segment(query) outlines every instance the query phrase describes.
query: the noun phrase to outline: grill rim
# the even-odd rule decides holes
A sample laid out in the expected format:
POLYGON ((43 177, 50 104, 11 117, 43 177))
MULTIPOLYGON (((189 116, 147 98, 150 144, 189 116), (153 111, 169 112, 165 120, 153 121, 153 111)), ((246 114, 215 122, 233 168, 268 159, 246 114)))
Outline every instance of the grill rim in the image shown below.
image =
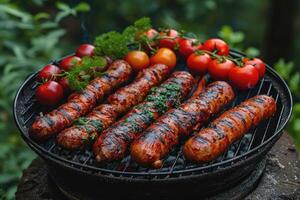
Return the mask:
MULTIPOLYGON (((184 174, 189 173, 200 172, 204 170, 218 168, 212 172, 218 171, 222 165, 226 165, 221 168, 225 170, 228 168, 227 164, 230 163, 229 167, 233 165, 248 159, 255 154, 259 154, 259 150, 264 148, 267 144, 271 143, 275 143, 281 135, 283 130, 286 126, 291 116, 293 108, 293 101, 291 92, 286 82, 278 75, 276 71, 266 64, 266 68, 269 73, 278 80, 279 84, 285 91, 287 95, 286 98, 289 105, 289 111, 284 122, 282 123, 281 127, 278 127, 273 135, 259 145, 250 150, 245 153, 223 161, 214 163, 209 165, 196 167, 194 168, 169 171, 155 172, 139 172, 121 171, 88 165, 77 162, 63 158, 56 154, 48 151, 42 147, 37 143, 30 138, 29 135, 24 133, 21 125, 17 115, 17 101, 20 94, 24 87, 38 72, 36 72, 28 76, 19 88, 15 96, 13 106, 13 113, 15 122, 20 132, 22 137, 29 147, 39 155, 44 158, 53 162, 59 165, 67 165, 66 167, 70 168, 74 170, 83 172, 92 174, 99 173, 104 175, 111 174, 117 177, 125 177, 138 176, 136 177, 145 176, 162 176, 184 174)), ((240 57, 245 56, 245 54, 235 50, 231 50, 230 54, 235 57, 240 57)), ((57 63, 57 61, 53 61, 53 63, 57 63)))

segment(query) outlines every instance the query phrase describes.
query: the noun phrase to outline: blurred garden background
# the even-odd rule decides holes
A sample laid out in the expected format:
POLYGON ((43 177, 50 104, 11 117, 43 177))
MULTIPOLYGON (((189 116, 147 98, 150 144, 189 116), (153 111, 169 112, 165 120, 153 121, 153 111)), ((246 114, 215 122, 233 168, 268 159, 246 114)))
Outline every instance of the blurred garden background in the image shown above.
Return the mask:
POLYGON ((300 66, 300 33, 300 4, 300 0, 281 1, 277 0, 264 0, 258 1, 246 0, 242 1, 224 0, 135 0, 67 1, 33 0, 22 1, 18 0, 0 0, 0 147, 0 199, 13 199, 17 184, 22 172, 36 155, 23 143, 14 122, 12 114, 12 104, 15 93, 25 77, 37 70, 51 61, 72 52, 75 47, 84 42, 92 42, 98 34, 112 30, 121 30, 142 16, 150 17, 154 26, 171 27, 190 31, 196 33, 199 38, 203 40, 209 37, 220 37, 227 41, 231 46, 253 56, 258 56, 274 67, 288 83, 294 96, 295 103, 293 117, 287 129, 300 150, 300 66))

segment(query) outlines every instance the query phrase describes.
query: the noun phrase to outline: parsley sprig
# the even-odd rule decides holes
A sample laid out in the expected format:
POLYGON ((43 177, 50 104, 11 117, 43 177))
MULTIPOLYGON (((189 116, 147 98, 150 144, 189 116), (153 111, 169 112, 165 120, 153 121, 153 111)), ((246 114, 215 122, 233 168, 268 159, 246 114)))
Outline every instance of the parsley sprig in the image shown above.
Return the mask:
POLYGON ((115 59, 120 59, 124 57, 130 50, 130 45, 138 45, 138 42, 135 40, 138 33, 141 33, 151 28, 151 22, 150 18, 144 17, 134 22, 134 24, 125 28, 123 32, 121 33, 114 31, 110 31, 112 32, 105 33, 97 37, 94 43, 95 49, 96 54, 100 56, 108 56, 114 60, 115 59))

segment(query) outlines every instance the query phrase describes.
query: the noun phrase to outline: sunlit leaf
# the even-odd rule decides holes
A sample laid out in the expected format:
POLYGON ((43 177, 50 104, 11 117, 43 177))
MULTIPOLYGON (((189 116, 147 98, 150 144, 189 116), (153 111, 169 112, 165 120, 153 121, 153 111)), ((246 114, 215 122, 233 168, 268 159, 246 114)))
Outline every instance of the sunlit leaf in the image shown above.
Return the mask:
POLYGON ((90 10, 90 5, 84 2, 80 2, 77 6, 76 5, 74 9, 79 12, 86 12, 90 10))

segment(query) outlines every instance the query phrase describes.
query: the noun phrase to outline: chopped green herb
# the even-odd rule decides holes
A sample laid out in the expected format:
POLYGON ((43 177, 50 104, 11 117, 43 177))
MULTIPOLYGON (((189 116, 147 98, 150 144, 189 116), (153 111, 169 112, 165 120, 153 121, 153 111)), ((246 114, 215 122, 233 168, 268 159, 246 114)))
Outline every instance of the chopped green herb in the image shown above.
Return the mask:
POLYGON ((92 127, 96 128, 97 132, 101 132, 103 129, 103 125, 100 120, 89 120, 89 119, 85 117, 81 117, 77 119, 74 123, 75 125, 80 126, 86 129, 87 132, 90 133, 94 132, 91 128, 90 126, 94 126, 92 127))

